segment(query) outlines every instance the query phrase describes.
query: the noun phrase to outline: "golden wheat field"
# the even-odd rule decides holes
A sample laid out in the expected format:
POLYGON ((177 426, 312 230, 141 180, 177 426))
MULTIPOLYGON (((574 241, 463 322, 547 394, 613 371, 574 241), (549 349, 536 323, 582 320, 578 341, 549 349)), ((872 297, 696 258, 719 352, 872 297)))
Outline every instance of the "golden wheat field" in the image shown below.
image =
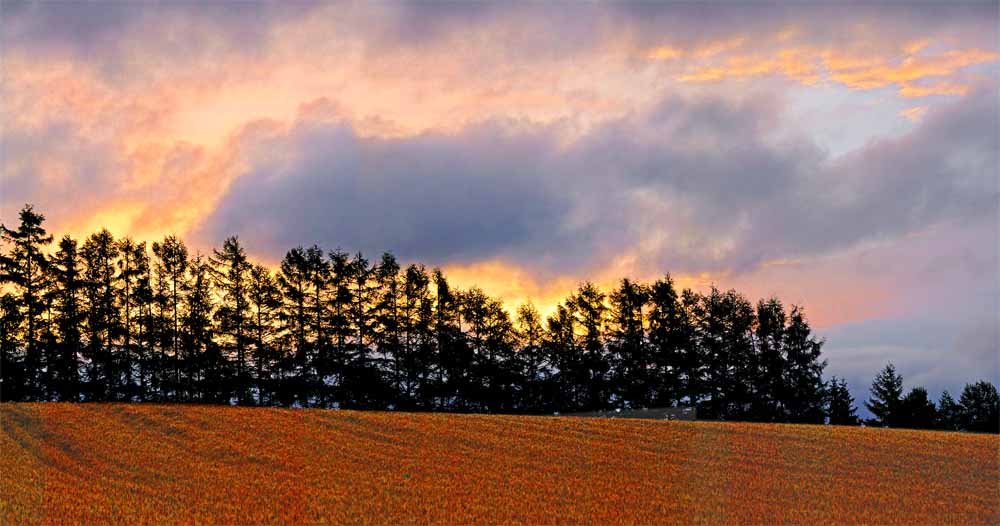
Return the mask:
POLYGON ((3 524, 233 524, 378 523, 382 524, 735 523, 1000 524, 998 456, 1000 436, 817 426, 537 417, 421 414, 196 406, 31 404, 3 404, 0 440, 0 516, 3 524))

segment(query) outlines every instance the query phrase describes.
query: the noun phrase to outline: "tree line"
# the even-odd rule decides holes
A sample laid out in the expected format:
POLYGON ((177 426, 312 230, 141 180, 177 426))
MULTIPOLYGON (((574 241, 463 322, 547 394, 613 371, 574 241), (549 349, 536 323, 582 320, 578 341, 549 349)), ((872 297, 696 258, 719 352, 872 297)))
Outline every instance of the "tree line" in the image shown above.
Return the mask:
POLYGON ((250 260, 237 237, 230 237, 209 255, 191 254, 182 240, 170 235, 150 245, 100 230, 80 242, 66 235, 55 244, 43 226, 44 217, 27 204, 20 212, 18 228, 0 227, 4 247, 0 251, 0 400, 175 402, 346 408, 521 413, 549 413, 665 406, 697 406, 699 418, 784 422, 857 424, 856 410, 843 379, 823 380, 822 341, 815 338, 801 307, 786 308, 776 297, 753 303, 737 291, 679 289, 669 275, 646 285, 625 278, 607 294, 591 283, 583 284, 544 319, 531 304, 521 306, 512 318, 500 301, 475 288, 460 290, 451 286, 442 271, 415 264, 402 267, 390 252, 375 261, 339 250, 325 251, 317 246, 292 248, 274 271, 250 260))
POLYGON ((890 362, 875 378, 872 385, 870 400, 864 404, 874 416, 867 421, 870 425, 922 429, 961 430, 981 432, 1000 433, 1000 397, 996 388, 991 382, 983 381, 966 384, 957 402, 947 390, 943 391, 937 404, 931 401, 925 388, 917 386, 904 395, 903 379, 890 362))

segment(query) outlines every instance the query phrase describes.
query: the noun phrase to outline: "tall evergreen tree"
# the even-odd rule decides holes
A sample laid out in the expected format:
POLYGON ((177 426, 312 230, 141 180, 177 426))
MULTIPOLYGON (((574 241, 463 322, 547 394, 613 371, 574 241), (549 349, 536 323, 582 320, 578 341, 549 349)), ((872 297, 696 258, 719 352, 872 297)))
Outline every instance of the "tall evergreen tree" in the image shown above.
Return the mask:
POLYGON ((932 401, 930 401, 927 391, 921 387, 915 387, 900 401, 900 409, 898 417, 898 426, 903 428, 926 429, 933 429, 937 420, 937 411, 932 401))
POLYGON ((519 306, 515 326, 519 350, 517 354, 517 361, 522 383, 518 399, 518 405, 521 410, 550 412, 553 408, 553 400, 555 396, 551 361, 545 352, 546 334, 539 311, 531 302, 519 306))
POLYGON ((1000 433, 1000 397, 996 388, 992 383, 985 381, 980 381, 972 384, 966 384, 960 398, 960 404, 962 408, 962 428, 969 431, 993 433, 1000 433))
POLYGON ((303 247, 297 247, 287 252, 280 265, 277 281, 284 296, 284 307, 282 317, 293 347, 293 351, 286 366, 287 373, 283 379, 285 398, 289 400, 296 398, 303 404, 307 403, 306 384, 305 378, 308 365, 308 359, 313 341, 311 328, 314 324, 314 314, 310 308, 312 276, 311 264, 303 247))
POLYGON ((869 424, 887 427, 894 427, 898 425, 899 406, 902 400, 902 377, 897 374, 893 364, 889 363, 875 378, 872 385, 870 399, 865 405, 875 418, 868 420, 869 424))
POLYGON ((24 350, 23 359, 15 355, 13 349, 4 349, 3 366, 9 366, 14 373, 8 381, 13 384, 16 377, 20 377, 24 383, 9 388, 15 399, 42 400, 45 387, 41 382, 41 373, 43 365, 43 352, 40 348, 41 332, 44 327, 43 316, 46 307, 45 296, 48 278, 48 259, 44 252, 44 247, 53 241, 53 237, 43 228, 44 216, 35 212, 31 205, 27 205, 18 212, 20 222, 16 230, 0 224, 0 240, 10 247, 7 253, 0 252, 0 286, 13 285, 14 292, 5 306, 5 325, 18 328, 24 350))
POLYGON ((404 391, 402 373, 404 356, 402 348, 401 302, 400 266, 392 254, 384 253, 374 273, 373 340, 391 383, 394 393, 399 393, 404 391))
POLYGON ((253 353, 254 375, 256 382, 256 400, 259 405, 268 405, 273 403, 273 367, 277 359, 277 354, 273 346, 277 331, 277 323, 281 306, 281 292, 276 281, 267 268, 260 265, 253 265, 250 270, 248 296, 251 307, 251 321, 249 329, 253 334, 253 353))
POLYGON ((115 283, 115 270, 120 248, 108 230, 103 230, 88 237, 81 249, 81 256, 84 263, 84 274, 86 283, 88 342, 86 355, 90 362, 88 374, 88 398, 95 400, 114 400, 117 396, 117 386, 116 381, 118 373, 115 369, 114 339, 119 332, 119 314, 115 283))
POLYGON ((215 339, 215 329, 212 323, 215 313, 212 290, 212 269, 210 263, 199 254, 188 262, 190 284, 189 293, 183 297, 184 305, 180 331, 185 362, 185 377, 195 400, 211 403, 228 403, 230 395, 229 382, 231 376, 228 365, 229 363, 215 339))
POLYGON ((137 386, 134 381, 137 377, 135 366, 140 357, 134 342, 140 320, 139 311, 143 305, 139 293, 148 274, 149 262, 145 242, 138 243, 127 237, 118 241, 118 251, 120 255, 118 260, 117 293, 119 300, 120 331, 122 344, 115 369, 118 375, 116 382, 120 387, 120 398, 127 400, 140 398, 137 386))
POLYGON ((439 269, 433 269, 433 279, 435 287, 434 331, 435 337, 437 376, 436 383, 437 407, 443 409, 461 409, 464 404, 460 397, 460 388, 464 383, 469 367, 469 362, 461 332, 460 317, 460 298, 453 292, 447 279, 439 269))
POLYGON ((709 359, 708 352, 703 346, 703 336, 700 323, 702 302, 701 295, 689 289, 683 289, 681 296, 681 308, 684 322, 681 326, 682 334, 682 341, 685 347, 681 357, 679 368, 683 378, 682 393, 687 399, 687 405, 697 408, 706 390, 706 371, 709 359))
POLYGON ((608 336, 609 354, 614 363, 614 391, 620 401, 617 405, 628 407, 649 407, 659 389, 659 371, 654 370, 655 363, 646 340, 645 314, 644 310, 649 300, 649 290, 645 286, 624 278, 609 297, 610 330, 608 336))
POLYGON ((682 305, 670 274, 665 277, 653 283, 649 290, 650 311, 648 317, 649 328, 648 332, 651 360, 655 366, 653 372, 657 379, 653 387, 650 403, 661 406, 679 405, 684 395, 684 381, 686 356, 693 351, 691 342, 692 328, 686 311, 682 305))
POLYGON ((942 430, 955 431, 961 429, 962 423, 962 407, 953 398, 949 392, 945 389, 939 399, 936 425, 935 427, 942 430))
POLYGON ((759 367, 757 373, 758 381, 755 395, 756 403, 754 418, 758 420, 785 421, 788 409, 783 405, 786 399, 784 374, 787 368, 784 348, 786 319, 784 307, 776 297, 766 301, 762 300, 756 306, 756 323, 754 340, 756 347, 759 367))
POLYGON ((400 404, 401 408, 430 407, 431 401, 429 382, 434 356, 434 337, 431 329, 433 325, 433 299, 430 293, 430 278, 425 268, 419 265, 410 265, 405 270, 403 280, 401 326, 402 341, 400 347, 400 404))
POLYGON ((581 354, 581 368, 575 378, 584 396, 583 403, 586 410, 595 410, 606 409, 610 404, 609 372, 611 368, 604 344, 608 309, 605 303, 606 295, 592 283, 588 282, 581 285, 570 301, 574 304, 577 323, 581 330, 580 348, 581 354))
MULTIPOLYGON (((161 342, 158 384, 161 388, 161 396, 166 398, 169 385, 175 399, 180 399, 183 388, 181 374, 183 360, 181 354, 181 322, 183 297, 188 285, 186 280, 189 263, 187 249, 184 243, 174 236, 166 236, 162 242, 152 244, 152 251, 155 257, 155 268, 157 276, 157 303, 160 307, 159 328, 161 342), (168 370, 172 372, 171 379, 166 376, 168 370)), ((186 363, 190 365, 194 361, 187 357, 186 363)), ((183 397, 190 397, 190 393, 185 393, 183 397)))
POLYGON ((250 265, 244 249, 236 236, 225 239, 221 250, 215 249, 210 259, 211 269, 215 284, 221 295, 219 305, 215 315, 219 331, 223 339, 222 347, 225 351, 226 360, 234 360, 233 390, 239 402, 245 404, 251 403, 249 370, 247 357, 248 337, 247 325, 249 306, 248 294, 250 265))
POLYGON ((801 308, 793 306, 789 316, 789 322, 785 330, 784 347, 787 364, 786 382, 787 386, 787 397, 783 404, 788 410, 789 421, 801 423, 822 423, 824 417, 823 408, 825 394, 822 373, 827 361, 820 359, 823 342, 814 338, 801 308))
POLYGON ((578 411, 584 409, 585 401, 581 386, 586 378, 584 360, 578 340, 576 327, 575 302, 566 300, 565 304, 557 305, 554 313, 547 318, 546 340, 544 344, 549 361, 555 370, 553 391, 556 396, 552 405, 559 411, 578 411))
POLYGON ((53 280, 52 293, 55 297, 56 311, 56 323, 59 336, 59 341, 55 354, 49 362, 49 366, 52 370, 56 399, 67 401, 78 401, 80 394, 79 361, 83 348, 82 329, 85 323, 84 298, 84 284, 81 272, 81 261, 78 251, 78 242, 67 235, 60 240, 58 250, 52 260, 51 268, 53 280))
POLYGON ((854 400, 849 391, 846 381, 833 376, 828 384, 827 391, 827 402, 826 406, 828 423, 832 425, 858 425, 860 422, 856 414, 856 409, 854 406, 854 400))

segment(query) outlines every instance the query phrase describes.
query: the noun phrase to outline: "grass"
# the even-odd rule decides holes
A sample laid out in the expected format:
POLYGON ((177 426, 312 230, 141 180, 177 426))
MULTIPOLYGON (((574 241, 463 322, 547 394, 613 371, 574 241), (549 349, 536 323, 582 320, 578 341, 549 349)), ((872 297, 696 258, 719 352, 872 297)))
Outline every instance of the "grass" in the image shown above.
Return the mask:
POLYGON ((540 417, 421 414, 164 405, 64 404, 0 404, 0 521, 4 524, 232 524, 373 523, 386 524, 545 523, 651 524, 732 523, 1000 524, 1000 437, 992 435, 813 426, 540 417))

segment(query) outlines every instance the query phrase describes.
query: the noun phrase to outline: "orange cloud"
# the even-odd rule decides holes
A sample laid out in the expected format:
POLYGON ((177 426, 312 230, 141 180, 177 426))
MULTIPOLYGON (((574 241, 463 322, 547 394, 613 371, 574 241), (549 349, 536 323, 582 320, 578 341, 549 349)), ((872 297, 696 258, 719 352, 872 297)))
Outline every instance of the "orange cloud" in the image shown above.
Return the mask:
MULTIPOLYGON (((789 47, 752 54, 734 54, 727 53, 739 47, 740 39, 733 39, 726 45, 717 42, 691 54, 701 60, 688 61, 685 71, 675 77, 678 81, 699 83, 774 75, 781 75, 805 85, 814 85, 823 78, 859 91, 894 86, 900 96, 909 98, 933 95, 965 95, 970 87, 958 80, 961 70, 971 66, 993 62, 1000 57, 996 52, 976 48, 952 50, 934 55, 917 55, 930 44, 930 39, 918 39, 902 45, 907 57, 899 61, 895 60, 894 52, 880 55, 869 50, 860 51, 824 50, 810 46, 795 48, 789 47)), ((648 57, 655 59, 660 52, 671 58, 683 56, 684 50, 666 47, 653 49, 648 57)), ((795 32, 790 32, 782 40, 789 40, 795 32)))
POLYGON ((647 54, 647 58, 654 60, 672 60, 681 57, 683 53, 679 48, 668 46, 661 46, 651 49, 647 54))
POLYGON ((806 52, 794 49, 782 49, 772 57, 762 58, 755 56, 738 56, 730 57, 721 65, 694 66, 689 72, 676 77, 683 82, 708 82, 734 78, 756 77, 773 74, 782 74, 803 84, 812 85, 819 81, 819 76, 815 65, 806 52))
POLYGON ((895 85, 901 88, 900 96, 925 96, 925 94, 937 94, 914 89, 902 91, 914 82, 937 77, 951 77, 961 69, 969 66, 996 61, 999 55, 994 52, 978 49, 949 51, 935 56, 909 56, 897 65, 890 65, 886 61, 868 62, 858 62, 850 58, 845 59, 833 53, 826 55, 826 65, 831 79, 854 89, 871 89, 895 85))

